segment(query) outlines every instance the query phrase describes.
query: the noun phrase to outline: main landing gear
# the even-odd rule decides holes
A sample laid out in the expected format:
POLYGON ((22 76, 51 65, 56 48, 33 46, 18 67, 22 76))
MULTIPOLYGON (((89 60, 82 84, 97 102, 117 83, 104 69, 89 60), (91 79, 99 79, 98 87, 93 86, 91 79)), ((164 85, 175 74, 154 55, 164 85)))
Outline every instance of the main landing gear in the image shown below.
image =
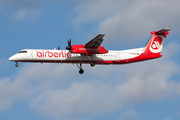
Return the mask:
POLYGON ((15 65, 17 68, 19 65, 17 61, 15 65))
MULTIPOLYGON (((93 67, 95 66, 95 62, 93 60, 93 56, 91 55, 92 56, 87 56, 90 61, 91 61, 90 66, 93 67)), ((79 69, 80 69, 79 72, 81 74, 85 73, 84 72, 84 70, 82 68, 82 63, 80 62, 78 66, 78 63, 76 63, 79 69)))
POLYGON ((87 56, 90 61, 92 62, 90 64, 92 68, 93 67, 95 66, 95 62, 93 60, 93 56, 91 55, 92 56, 87 56))
POLYGON ((95 65, 95 63, 93 61, 90 63, 91 67, 94 67, 95 65))
POLYGON ((81 62, 79 66, 77 62, 78 69, 79 68, 80 69, 79 72, 81 74, 85 73, 84 72, 84 70, 82 68, 82 64, 81 62))

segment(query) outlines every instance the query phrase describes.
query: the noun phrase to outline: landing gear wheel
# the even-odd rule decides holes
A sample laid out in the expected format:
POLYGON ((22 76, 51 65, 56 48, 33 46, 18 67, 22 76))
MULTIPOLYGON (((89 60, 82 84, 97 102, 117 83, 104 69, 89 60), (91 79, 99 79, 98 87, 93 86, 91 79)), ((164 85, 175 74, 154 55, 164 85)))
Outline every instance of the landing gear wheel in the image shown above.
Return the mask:
POLYGON ((92 61, 90 65, 92 66, 90 67, 94 67, 95 65, 96 64, 92 61))
POLYGON ((84 72, 84 70, 82 68, 82 64, 81 62, 79 66, 78 63, 76 64, 80 70, 79 71, 80 74, 83 74, 84 72))
POLYGON ((20 65, 17 63, 14 65, 17 67, 20 65))
POLYGON ((84 72, 83 68, 82 70, 81 68, 79 71, 80 74, 83 74, 84 72))

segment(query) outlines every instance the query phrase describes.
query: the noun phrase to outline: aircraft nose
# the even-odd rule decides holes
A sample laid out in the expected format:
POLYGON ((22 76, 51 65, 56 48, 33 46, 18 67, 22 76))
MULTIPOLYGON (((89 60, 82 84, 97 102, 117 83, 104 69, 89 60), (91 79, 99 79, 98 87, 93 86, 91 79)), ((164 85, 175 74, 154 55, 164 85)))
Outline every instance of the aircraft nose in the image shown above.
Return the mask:
POLYGON ((7 60, 11 61, 15 61, 16 60, 15 56, 12 56, 7 60))

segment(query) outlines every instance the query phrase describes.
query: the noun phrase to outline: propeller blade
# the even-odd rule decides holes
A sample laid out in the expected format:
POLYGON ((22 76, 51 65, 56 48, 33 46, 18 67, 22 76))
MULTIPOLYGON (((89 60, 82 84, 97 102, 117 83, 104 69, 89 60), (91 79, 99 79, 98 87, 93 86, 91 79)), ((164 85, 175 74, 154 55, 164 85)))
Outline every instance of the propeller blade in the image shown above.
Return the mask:
POLYGON ((68 46, 71 46, 71 40, 72 39, 68 40, 68 46))
POLYGON ((66 42, 68 42, 68 46, 65 48, 70 51, 68 52, 71 52, 71 47, 72 49, 71 44, 71 39, 66 42))

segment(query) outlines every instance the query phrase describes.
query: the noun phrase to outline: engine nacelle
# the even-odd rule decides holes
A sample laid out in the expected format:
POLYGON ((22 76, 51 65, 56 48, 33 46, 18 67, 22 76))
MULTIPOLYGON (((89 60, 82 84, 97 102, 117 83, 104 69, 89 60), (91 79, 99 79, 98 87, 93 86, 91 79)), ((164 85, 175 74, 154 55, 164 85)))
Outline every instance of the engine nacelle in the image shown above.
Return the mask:
POLYGON ((83 46, 85 45, 72 45, 71 51, 73 52, 71 53, 77 53, 89 55, 97 54, 101 54, 108 53, 108 52, 104 47, 100 46, 97 48, 91 48, 87 47, 89 48, 85 47, 83 46))

